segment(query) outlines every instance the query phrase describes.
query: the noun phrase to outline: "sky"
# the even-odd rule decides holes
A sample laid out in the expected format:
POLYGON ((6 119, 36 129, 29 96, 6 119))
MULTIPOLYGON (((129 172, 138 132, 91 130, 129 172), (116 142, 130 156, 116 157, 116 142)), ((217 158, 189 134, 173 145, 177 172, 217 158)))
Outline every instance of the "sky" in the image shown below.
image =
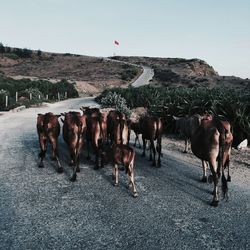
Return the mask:
POLYGON ((250 0, 114 0, 0 0, 0 41, 6 46, 25 48, 53 52, 78 54, 96 56, 112 56, 113 54, 127 56, 175 57, 186 58, 198 58, 204 60, 209 64, 221 75, 233 75, 245 78, 250 78, 250 0), (114 40, 120 41, 118 46, 114 44, 114 40))

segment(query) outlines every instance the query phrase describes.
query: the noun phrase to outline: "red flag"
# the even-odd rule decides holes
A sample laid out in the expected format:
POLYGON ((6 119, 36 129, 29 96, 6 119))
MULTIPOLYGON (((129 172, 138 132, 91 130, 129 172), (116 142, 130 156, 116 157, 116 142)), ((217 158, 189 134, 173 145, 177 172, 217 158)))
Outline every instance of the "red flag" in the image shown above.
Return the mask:
POLYGON ((116 40, 114 41, 115 45, 119 45, 119 42, 116 40))

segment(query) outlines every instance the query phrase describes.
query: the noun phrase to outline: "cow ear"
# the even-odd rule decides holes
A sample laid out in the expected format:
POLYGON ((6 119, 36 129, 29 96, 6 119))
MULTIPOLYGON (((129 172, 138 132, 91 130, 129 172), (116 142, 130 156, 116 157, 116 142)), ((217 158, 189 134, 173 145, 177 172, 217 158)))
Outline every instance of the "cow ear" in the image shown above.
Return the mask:
POLYGON ((63 113, 62 112, 60 116, 65 116, 66 114, 66 112, 63 113))
POLYGON ((177 121, 178 120, 181 118, 174 116, 173 115, 173 119, 177 121))
POLYGON ((43 115, 39 113, 40 114, 36 114, 39 116, 43 115))

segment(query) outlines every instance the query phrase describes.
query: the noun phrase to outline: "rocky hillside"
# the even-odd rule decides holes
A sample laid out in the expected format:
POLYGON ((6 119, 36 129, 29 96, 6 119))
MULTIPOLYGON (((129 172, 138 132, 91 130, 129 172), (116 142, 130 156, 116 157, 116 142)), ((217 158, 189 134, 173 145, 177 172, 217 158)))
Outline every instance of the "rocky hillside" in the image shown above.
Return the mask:
POLYGON ((125 57, 117 56, 115 57, 110 57, 114 60, 117 60, 132 63, 139 65, 143 65, 148 66, 154 69, 155 74, 153 79, 151 83, 152 85, 167 86, 186 86, 190 87, 197 86, 205 86, 211 88, 220 85, 222 85, 234 88, 240 88, 242 89, 250 87, 250 80, 232 76, 219 76, 212 66, 208 65, 205 61, 198 59, 167 58, 141 57, 125 57))
POLYGON ((10 77, 16 79, 28 78, 36 80, 37 79, 45 79, 53 82, 57 82, 63 79, 77 83, 75 84, 80 94, 95 94, 109 87, 127 87, 134 78, 141 74, 141 68, 118 62, 104 58, 77 55, 73 55, 68 53, 64 54, 49 53, 33 51, 27 56, 19 55, 14 48, 10 48, 10 51, 2 53, 0 51, 0 73, 6 77, 10 77))

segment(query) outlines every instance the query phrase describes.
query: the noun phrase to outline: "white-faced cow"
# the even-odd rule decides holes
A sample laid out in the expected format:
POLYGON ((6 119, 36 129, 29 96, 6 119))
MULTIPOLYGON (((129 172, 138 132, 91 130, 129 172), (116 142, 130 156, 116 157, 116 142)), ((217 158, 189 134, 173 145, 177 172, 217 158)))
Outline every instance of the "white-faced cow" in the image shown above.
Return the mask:
POLYGON ((60 173, 64 171, 59 161, 58 156, 58 145, 57 143, 58 137, 60 133, 60 125, 58 119, 59 116, 60 118, 60 115, 54 115, 53 113, 49 112, 50 113, 42 114, 38 114, 37 119, 37 131, 39 139, 40 148, 39 159, 40 157, 40 162, 39 167, 43 167, 44 166, 43 162, 47 149, 47 143, 50 142, 52 146, 52 160, 56 160, 58 164, 58 169, 56 170, 60 173))

